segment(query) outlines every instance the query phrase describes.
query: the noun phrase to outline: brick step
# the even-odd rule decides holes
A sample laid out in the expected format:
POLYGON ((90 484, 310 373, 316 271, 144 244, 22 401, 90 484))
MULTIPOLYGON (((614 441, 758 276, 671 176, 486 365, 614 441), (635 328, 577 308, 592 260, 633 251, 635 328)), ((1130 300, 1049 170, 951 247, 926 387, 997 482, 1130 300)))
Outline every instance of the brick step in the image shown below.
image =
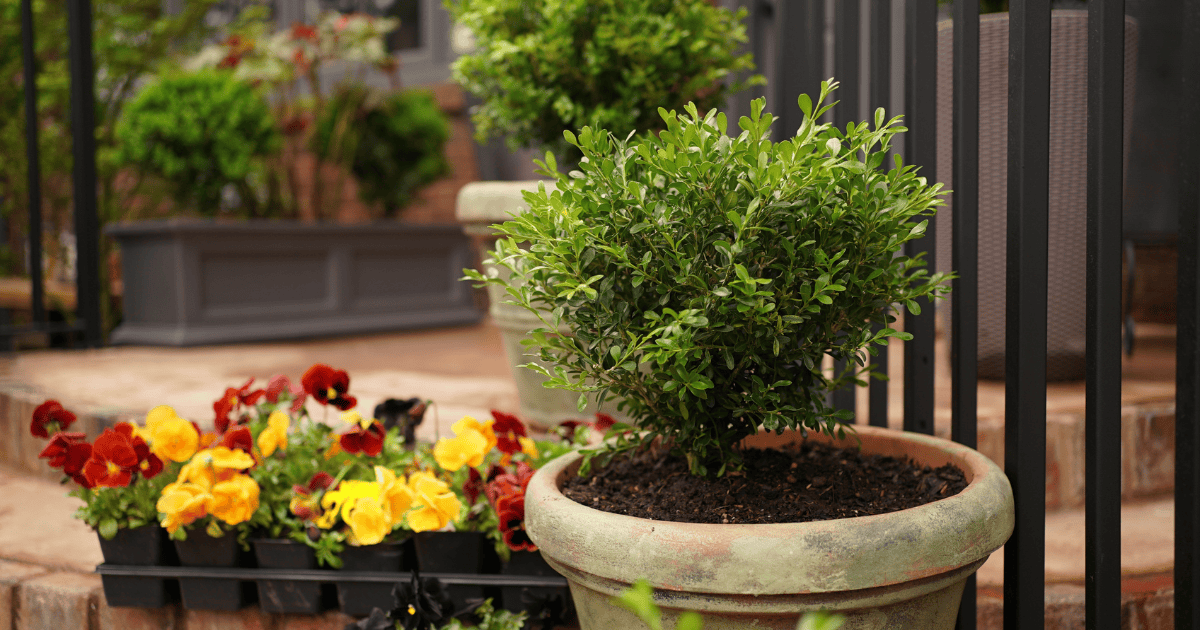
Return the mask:
MULTIPOLYGON (((1122 455, 1122 500, 1141 500, 1172 493, 1174 486, 1175 450, 1174 378, 1175 326, 1157 324, 1140 326, 1136 351, 1131 357, 1123 357, 1121 427, 1122 455)), ((1049 511, 1080 508, 1084 505, 1085 475, 1085 382, 1049 383, 1047 390, 1046 506, 1049 511)), ((1005 410, 1005 384, 999 381, 978 381, 978 450, 1003 467, 1005 456, 1004 422, 1005 410)), ((936 349, 935 434, 950 438, 951 394, 948 352, 945 338, 939 337, 936 349)), ((903 344, 894 340, 889 349, 889 427, 899 429, 903 427, 903 344)), ((860 387, 857 402, 860 423, 866 423, 867 390, 860 387)))

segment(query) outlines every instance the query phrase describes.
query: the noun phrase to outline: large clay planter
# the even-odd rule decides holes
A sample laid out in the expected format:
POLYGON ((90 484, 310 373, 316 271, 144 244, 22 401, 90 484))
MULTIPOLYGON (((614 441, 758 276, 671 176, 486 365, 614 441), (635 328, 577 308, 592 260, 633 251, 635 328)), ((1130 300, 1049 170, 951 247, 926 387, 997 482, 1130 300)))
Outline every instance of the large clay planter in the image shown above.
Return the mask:
MULTIPOLYGON (((865 453, 910 457, 921 465, 939 466, 951 462, 965 471, 970 485, 960 494, 915 508, 889 514, 807 523, 758 525, 690 524, 650 520, 601 512, 567 499, 558 489, 564 479, 577 470, 579 454, 567 454, 538 470, 526 492, 526 528, 550 565, 568 579, 582 630, 638 627, 635 618, 609 601, 639 578, 647 579, 671 624, 680 611, 695 610, 705 617, 705 630, 744 628, 794 629, 801 613, 825 609, 847 615, 845 630, 952 630, 965 581, 1012 534, 1014 517, 1011 487, 1002 470, 977 451, 939 438, 858 426, 865 453)), ((756 446, 779 445, 792 436, 755 438, 756 446)), ((837 444, 848 447, 856 442, 849 436, 837 444)), ((811 435, 813 440, 832 441, 828 437, 811 435)))

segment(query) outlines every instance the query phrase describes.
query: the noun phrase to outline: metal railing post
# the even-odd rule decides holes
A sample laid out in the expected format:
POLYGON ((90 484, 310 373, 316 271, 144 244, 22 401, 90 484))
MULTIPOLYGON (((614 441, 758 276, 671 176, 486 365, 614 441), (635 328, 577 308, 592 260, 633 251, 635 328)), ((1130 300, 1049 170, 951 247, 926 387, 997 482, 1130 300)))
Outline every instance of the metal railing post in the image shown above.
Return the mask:
POLYGON ((1050 0, 1014 0, 1010 1, 1008 140, 1006 351, 1005 410, 1005 470, 1013 486, 1016 522, 1014 532, 1005 547, 1004 586, 1004 627, 1008 630, 1029 630, 1044 627, 1044 609, 1046 406, 1049 124, 1050 84, 1050 0))
POLYGON ((68 19, 71 121, 73 152, 73 190, 76 251, 76 312, 83 329, 83 342, 86 347, 99 347, 102 342, 102 325, 100 311, 99 227, 96 186, 94 87, 94 72, 92 45, 92 21, 90 0, 67 0, 68 19))

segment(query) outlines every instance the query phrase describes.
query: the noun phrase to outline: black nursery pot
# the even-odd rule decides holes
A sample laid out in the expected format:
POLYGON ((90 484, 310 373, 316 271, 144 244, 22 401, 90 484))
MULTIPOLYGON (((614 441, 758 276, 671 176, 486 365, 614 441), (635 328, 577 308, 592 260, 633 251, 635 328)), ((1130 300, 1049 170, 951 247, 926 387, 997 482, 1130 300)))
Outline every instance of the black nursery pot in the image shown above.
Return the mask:
MULTIPOLYGON (((314 614, 322 611, 321 582, 290 580, 256 580, 260 608, 265 612, 276 613, 299 613, 314 614)), ((265 569, 287 569, 312 570, 317 568, 316 556, 312 548, 303 543, 285 539, 255 539, 252 543, 258 567, 265 569)))
MULTIPOLYGON (((559 621, 553 625, 565 624, 572 615, 572 603, 568 589, 564 587, 541 587, 507 586, 502 588, 502 608, 514 612, 528 611, 531 627, 535 621, 552 618, 559 621)), ((505 575, 546 577, 559 575, 544 559, 539 551, 513 551, 509 560, 502 565, 501 574, 505 575)))
MULTIPOLYGON (((423 576, 434 573, 472 574, 497 573, 498 565, 494 550, 482 532, 421 532, 414 535, 417 564, 423 576)), ((447 586, 456 611, 461 612, 468 608, 468 601, 480 600, 490 597, 495 599, 499 597, 498 589, 480 586, 455 584, 447 586)))
MULTIPOLYGON (((158 566, 167 564, 163 548, 168 539, 164 530, 156 523, 133 529, 119 529, 113 539, 107 540, 98 535, 100 545, 105 564, 131 566, 158 566)), ((133 576, 119 576, 101 575, 102 583, 106 600, 109 606, 124 607, 157 608, 178 601, 179 593, 175 583, 162 578, 133 576)))
MULTIPOLYGON (((410 569, 411 560, 411 538, 401 542, 383 543, 364 546, 346 546, 340 556, 343 562, 341 571, 350 572, 375 572, 398 573, 410 569)), ((395 582, 338 582, 337 591, 340 610, 345 614, 353 616, 362 616, 369 615, 372 609, 390 610, 393 606, 392 590, 395 582)))
MULTIPOLYGON (((185 567, 252 567, 253 557, 242 553, 235 534, 231 532, 221 537, 213 538, 201 527, 187 532, 187 539, 174 541, 181 565, 185 567)), ((255 591, 252 584, 244 584, 237 579, 181 577, 179 581, 183 606, 188 609, 227 611, 237 611, 253 601, 255 591)))

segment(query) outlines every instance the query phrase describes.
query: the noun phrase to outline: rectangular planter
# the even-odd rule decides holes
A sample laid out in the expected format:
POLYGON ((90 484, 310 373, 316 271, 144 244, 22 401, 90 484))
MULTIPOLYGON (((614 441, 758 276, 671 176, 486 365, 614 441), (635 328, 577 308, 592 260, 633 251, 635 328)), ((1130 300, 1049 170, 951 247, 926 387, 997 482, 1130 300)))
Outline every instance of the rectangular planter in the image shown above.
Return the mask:
POLYGON ((459 226, 417 225, 389 222, 351 225, 268 222, 148 221, 107 227, 105 231, 116 239, 122 251, 124 319, 111 335, 111 343, 183 346, 353 334, 476 323, 481 317, 469 284, 459 281, 463 269, 471 265, 470 242, 459 226))

